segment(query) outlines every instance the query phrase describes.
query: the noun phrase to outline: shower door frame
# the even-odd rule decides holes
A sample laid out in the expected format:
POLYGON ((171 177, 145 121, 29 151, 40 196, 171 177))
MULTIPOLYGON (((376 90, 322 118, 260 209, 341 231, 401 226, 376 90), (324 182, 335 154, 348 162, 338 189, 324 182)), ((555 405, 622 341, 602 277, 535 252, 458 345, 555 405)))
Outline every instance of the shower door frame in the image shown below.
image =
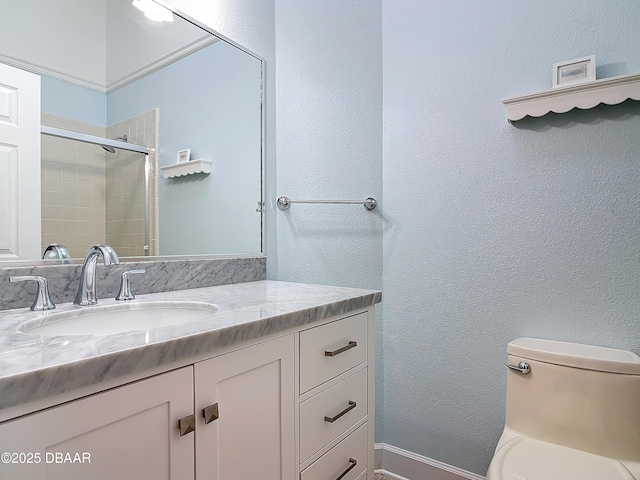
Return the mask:
POLYGON ((151 171, 150 156, 155 153, 155 149, 147 146, 86 134, 45 125, 41 125, 41 133, 47 135, 103 146, 108 146, 124 150, 141 153, 145 155, 144 181, 145 193, 144 218, 144 245, 143 249, 145 257, 150 255, 150 175, 151 171))

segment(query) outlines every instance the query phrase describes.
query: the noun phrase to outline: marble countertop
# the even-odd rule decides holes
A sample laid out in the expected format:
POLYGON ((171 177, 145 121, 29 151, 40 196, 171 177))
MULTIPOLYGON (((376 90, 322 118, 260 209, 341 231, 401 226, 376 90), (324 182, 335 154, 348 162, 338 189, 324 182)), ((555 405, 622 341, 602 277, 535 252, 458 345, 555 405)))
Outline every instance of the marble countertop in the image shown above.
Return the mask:
MULTIPOLYGON (((140 295, 132 302, 187 301, 214 303, 220 310, 205 319, 187 323, 141 331, 100 335, 81 335, 48 337, 23 333, 18 328, 25 322, 42 316, 44 312, 32 312, 25 308, 0 311, 0 409, 16 405, 175 362, 210 353, 228 346, 370 306, 381 301, 381 291, 270 281, 252 282, 140 295)), ((62 304, 49 313, 55 313, 90 307, 78 307, 71 304, 62 304)), ((112 299, 99 299, 99 306, 123 304, 112 299)))

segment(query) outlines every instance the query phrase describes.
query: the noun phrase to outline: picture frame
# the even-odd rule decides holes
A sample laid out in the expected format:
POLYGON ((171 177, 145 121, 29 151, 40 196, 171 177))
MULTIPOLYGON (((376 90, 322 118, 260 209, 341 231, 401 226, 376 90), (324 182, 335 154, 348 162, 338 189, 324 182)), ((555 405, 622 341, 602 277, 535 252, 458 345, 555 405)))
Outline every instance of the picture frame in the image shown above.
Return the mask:
POLYGON ((595 81, 596 77, 595 55, 584 57, 556 63, 553 64, 553 82, 552 87, 557 88, 595 81))
POLYGON ((177 153, 177 159, 176 163, 180 163, 187 162, 190 160, 190 149, 182 149, 184 150, 179 150, 177 153))

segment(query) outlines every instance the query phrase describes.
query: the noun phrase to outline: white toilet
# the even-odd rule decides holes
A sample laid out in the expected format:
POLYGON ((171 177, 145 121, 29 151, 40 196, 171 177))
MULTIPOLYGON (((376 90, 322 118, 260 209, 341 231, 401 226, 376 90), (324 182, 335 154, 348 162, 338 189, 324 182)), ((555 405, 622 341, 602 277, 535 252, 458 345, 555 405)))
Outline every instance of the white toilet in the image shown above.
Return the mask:
POLYGON ((505 427, 488 470, 486 480, 640 480, 640 357, 632 352, 577 344, 528 338, 520 338, 508 344, 508 371, 505 427))

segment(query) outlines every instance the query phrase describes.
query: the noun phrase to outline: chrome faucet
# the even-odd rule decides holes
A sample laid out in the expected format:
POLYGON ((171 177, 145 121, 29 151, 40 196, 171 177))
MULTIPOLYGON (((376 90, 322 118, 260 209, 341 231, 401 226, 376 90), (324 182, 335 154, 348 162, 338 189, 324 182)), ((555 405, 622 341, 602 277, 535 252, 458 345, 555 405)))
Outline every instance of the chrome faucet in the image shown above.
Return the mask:
POLYGON ((104 265, 108 266, 120 264, 119 258, 116 252, 111 246, 104 244, 98 244, 91 247, 88 251, 85 257, 80 277, 77 293, 73 304, 82 306, 95 305, 97 302, 96 277, 96 270, 98 257, 102 256, 104 265))

